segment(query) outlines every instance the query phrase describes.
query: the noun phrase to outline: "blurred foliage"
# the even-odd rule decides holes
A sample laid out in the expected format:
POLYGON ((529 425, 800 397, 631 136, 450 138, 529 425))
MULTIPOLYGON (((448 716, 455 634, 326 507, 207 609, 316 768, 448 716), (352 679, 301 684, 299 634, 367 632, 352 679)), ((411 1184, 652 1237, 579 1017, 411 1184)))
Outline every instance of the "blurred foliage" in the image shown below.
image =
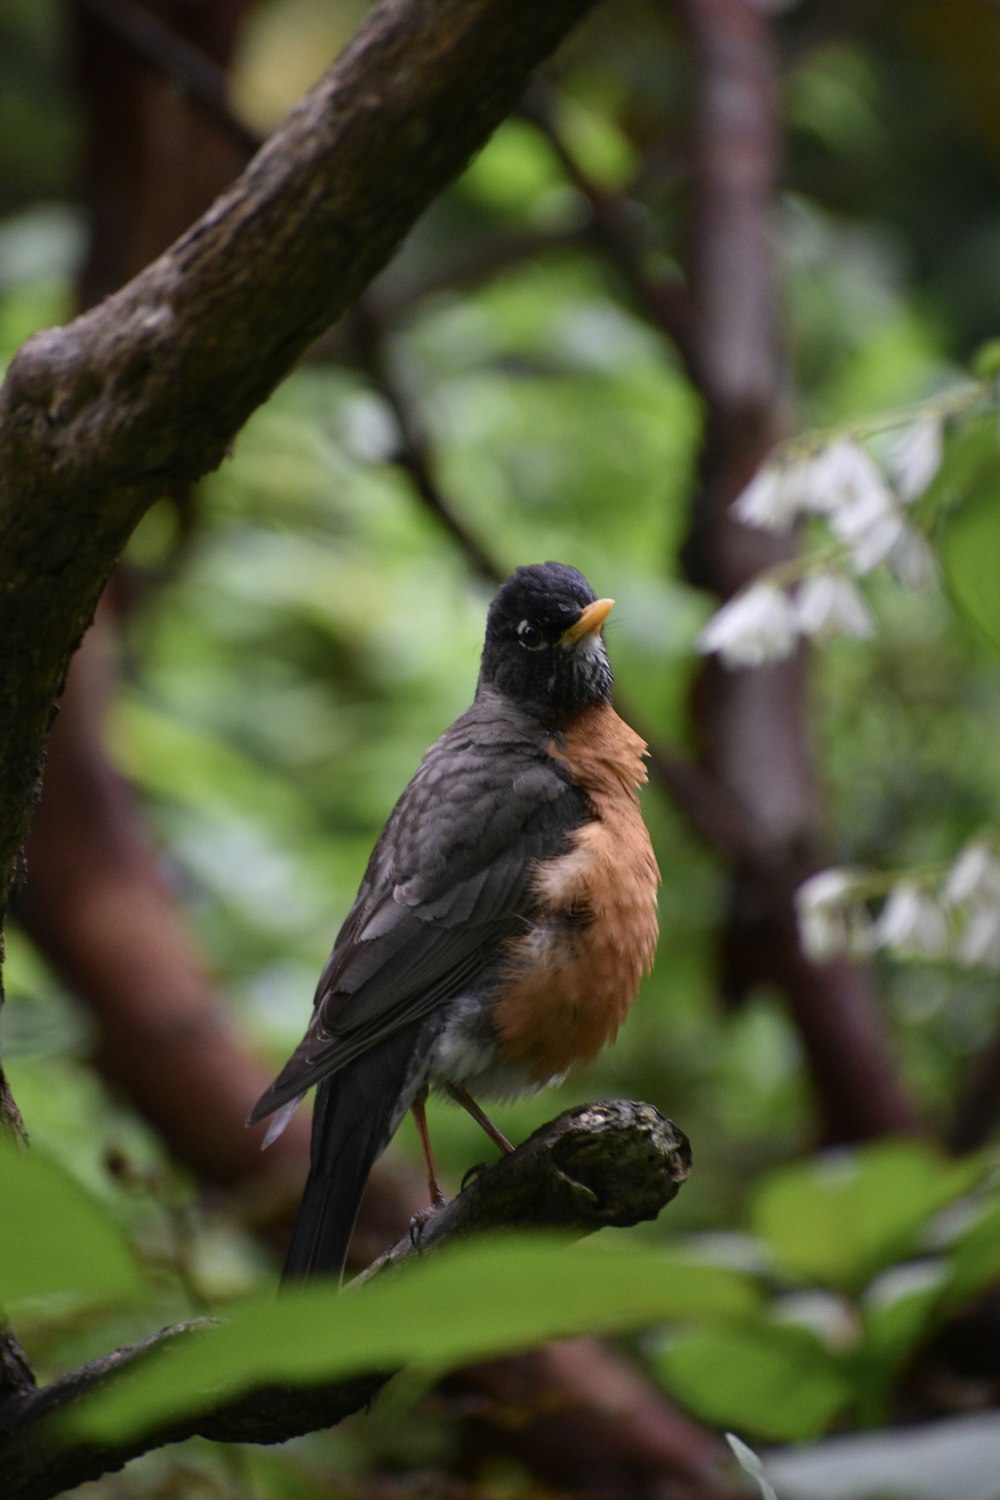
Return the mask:
POLYGON ((80 1435, 98 1442, 135 1434, 202 1408, 216 1389, 239 1392, 274 1378, 283 1384, 385 1371, 399 1365, 434 1372, 474 1358, 513 1352, 540 1340, 582 1332, 611 1331, 659 1317, 707 1318, 745 1313, 755 1301, 753 1284, 736 1272, 638 1248, 589 1246, 570 1247, 565 1239, 512 1235, 480 1238, 474 1245, 447 1249, 400 1274, 382 1276, 359 1296, 343 1295, 330 1284, 293 1287, 277 1300, 270 1294, 230 1307, 224 1325, 200 1329, 157 1352, 128 1382, 116 1383, 83 1404, 73 1422, 80 1435), (484 1303, 483 1287, 493 1294, 484 1303))
MULTIPOLYGON (((153 511, 133 539, 129 560, 150 589, 130 620, 112 750, 149 808, 168 868, 240 1026, 277 1065, 300 1035, 314 983, 385 816, 427 745, 470 700, 488 595, 393 462, 395 423, 383 396, 352 366, 305 363, 246 427, 229 462, 201 486, 196 537, 178 553, 170 508, 153 511)), ((517 1139, 570 1101, 619 1093, 650 1099, 679 1121, 695 1142, 695 1174, 643 1249, 559 1255, 558 1282, 591 1302, 592 1320, 553 1317, 548 1295, 496 1340, 467 1313, 436 1325, 435 1364, 582 1326, 633 1327, 671 1317, 633 1345, 667 1389, 703 1419, 761 1439, 794 1440, 887 1417, 893 1380, 945 1317, 997 1279, 1000 1189, 986 1157, 957 1167, 914 1142, 811 1157, 814 1127, 798 1037, 775 996, 763 991, 735 1016, 719 1012, 712 938, 724 897, 721 874, 655 786, 644 799, 664 875, 660 956, 616 1048, 555 1092, 498 1110, 500 1127, 517 1139)), ((554 556, 575 564, 618 603, 607 634, 622 700, 659 740, 684 745, 695 638, 712 605, 681 583, 677 566, 701 428, 700 404, 668 346, 629 308, 612 268, 565 243, 484 283, 418 298, 391 330, 388 353, 396 379, 419 399, 419 418, 455 512, 505 566, 554 556)), ((839 35, 815 5, 790 6, 781 27, 786 56, 787 188, 775 225, 801 421, 825 425, 939 392, 1000 323, 996 8, 891 3, 839 35)), ((0 1218, 0 1274, 42 1375, 175 1316, 257 1293, 233 1318, 261 1360, 288 1348, 296 1302, 270 1309, 271 1267, 226 1211, 202 1204, 136 1119, 95 1085, 84 1064, 86 1026, 37 954, 15 931, 9 943, 4 1041, 12 1085, 41 1152, 4 1175, 5 1204, 20 1185, 64 1233, 57 1260, 38 1255, 27 1212, 0 1218), (133 1242, 147 1285, 139 1298, 123 1234, 133 1242)), ((956 506, 942 504, 941 539, 950 595, 872 579, 877 638, 828 646, 816 663, 814 736, 830 797, 830 836, 840 859, 888 867, 946 858, 983 826, 1000 826, 1000 679, 993 654, 961 612, 998 637, 996 416, 992 412, 948 461, 956 506)), ((74 206, 73 107, 59 77, 59 30, 50 7, 23 0, 1 18, 0 354, 6 359, 30 329, 66 317, 81 234, 74 206)), ((687 86, 677 41, 650 8, 631 5, 626 26, 599 16, 563 59, 559 126, 596 183, 643 189, 642 225, 669 269, 683 220, 687 86)), ((406 247, 402 280, 416 282, 473 235, 572 230, 583 209, 541 135, 520 119, 502 129, 406 247)), ((996 976, 879 961, 901 1071, 930 1119, 940 1124, 996 1021, 996 976)), ((256 124, 273 123, 352 30, 362 5, 270 0, 247 31, 235 96, 256 124)), ((326 1468, 361 1471, 383 1448, 432 1441, 396 1407, 396 1426, 308 1439, 289 1455, 248 1456, 256 1494, 327 1494, 326 1468)), ((130 1469, 135 1493, 159 1493, 183 1472, 207 1493, 239 1493, 240 1479, 202 1445, 130 1469)), ((482 1152, 479 1130, 461 1112, 435 1107, 432 1126, 442 1162, 454 1181, 482 1152)), ((472 1275, 474 1256, 385 1289, 387 1328, 441 1275, 472 1275)), ((377 1287, 364 1294, 368 1336, 375 1340, 377 1287)), ((407 1124, 393 1150, 416 1155, 407 1124)))
POLYGON ((65 18, 57 0, 6 0, 0 11, 0 214, 19 212, 26 203, 65 198, 72 177, 77 125, 76 114, 67 86, 65 18))

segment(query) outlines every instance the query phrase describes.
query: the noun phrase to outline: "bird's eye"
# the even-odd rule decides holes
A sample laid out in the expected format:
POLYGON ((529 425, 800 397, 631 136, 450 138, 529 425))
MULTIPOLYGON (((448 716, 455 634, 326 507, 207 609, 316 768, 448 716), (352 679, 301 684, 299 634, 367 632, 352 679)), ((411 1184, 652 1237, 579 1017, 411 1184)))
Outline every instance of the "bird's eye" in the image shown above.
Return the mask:
POLYGON ((539 628, 528 620, 522 620, 517 627, 517 636, 520 645, 528 650, 535 651, 543 648, 546 642, 542 632, 539 628))

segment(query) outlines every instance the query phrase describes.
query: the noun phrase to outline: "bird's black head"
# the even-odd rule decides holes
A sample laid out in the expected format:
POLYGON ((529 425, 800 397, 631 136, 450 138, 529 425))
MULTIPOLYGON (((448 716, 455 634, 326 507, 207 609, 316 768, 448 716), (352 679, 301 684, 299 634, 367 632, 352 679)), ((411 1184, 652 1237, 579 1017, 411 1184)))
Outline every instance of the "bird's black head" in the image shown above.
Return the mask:
POLYGON ((538 714, 554 726, 566 721, 577 709, 610 699, 612 674, 600 629, 614 601, 598 599, 582 574, 571 566, 551 562, 518 568, 502 585, 489 608, 478 692, 491 688, 538 714))

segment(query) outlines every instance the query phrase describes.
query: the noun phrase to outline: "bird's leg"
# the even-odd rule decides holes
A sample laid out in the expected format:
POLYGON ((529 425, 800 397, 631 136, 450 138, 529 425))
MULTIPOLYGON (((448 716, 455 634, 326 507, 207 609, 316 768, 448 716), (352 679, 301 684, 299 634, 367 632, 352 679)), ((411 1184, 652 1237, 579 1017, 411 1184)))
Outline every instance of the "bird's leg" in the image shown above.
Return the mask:
POLYGON ((416 1124, 425 1160, 431 1202, 434 1207, 439 1207, 445 1204, 447 1200, 438 1182, 437 1171, 432 1152, 426 1118, 425 1106, 429 1088, 425 1085, 419 1092, 411 1107, 416 1124))
POLYGON ((515 1148, 497 1128, 467 1091, 459 1085, 449 1084, 446 1089, 450 1096, 470 1114, 500 1150, 507 1154, 513 1153, 515 1148))

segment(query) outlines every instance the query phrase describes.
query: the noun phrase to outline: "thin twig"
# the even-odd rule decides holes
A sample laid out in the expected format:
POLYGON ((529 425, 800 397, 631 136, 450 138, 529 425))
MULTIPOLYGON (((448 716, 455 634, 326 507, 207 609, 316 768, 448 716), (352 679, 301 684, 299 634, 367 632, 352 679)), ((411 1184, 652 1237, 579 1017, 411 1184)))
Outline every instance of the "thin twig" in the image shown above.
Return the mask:
POLYGON ((638 311, 673 342, 687 364, 691 360, 693 328, 691 302, 684 288, 656 277, 647 265, 641 236, 636 232, 634 209, 627 199, 598 185, 583 168, 557 126, 551 90, 539 80, 534 80, 520 112, 545 138, 568 180, 589 205, 591 239, 619 273, 638 311))
POLYGON ((353 335, 353 347, 360 362, 391 411, 396 425, 398 444, 392 455, 393 462, 408 475, 418 497, 454 540, 474 572, 488 582, 500 583, 508 570, 487 551, 460 518, 438 479, 436 461, 415 408, 403 383, 392 370, 383 329, 373 301, 362 297, 351 311, 348 321, 353 335))

